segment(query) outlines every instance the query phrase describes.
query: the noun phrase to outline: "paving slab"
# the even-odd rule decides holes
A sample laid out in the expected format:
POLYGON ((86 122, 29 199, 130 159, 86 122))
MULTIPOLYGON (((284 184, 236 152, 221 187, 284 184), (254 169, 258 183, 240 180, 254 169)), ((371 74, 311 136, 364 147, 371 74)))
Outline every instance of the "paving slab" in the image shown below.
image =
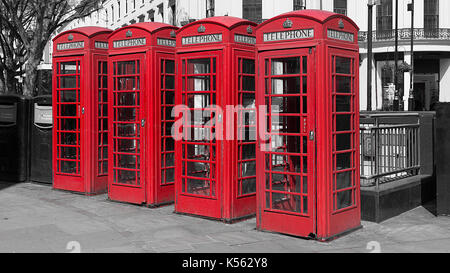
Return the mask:
POLYGON ((172 252, 193 253, 258 253, 262 252, 277 253, 366 253, 376 250, 392 253, 403 252, 450 252, 450 217, 436 217, 422 206, 418 208, 378 224, 362 221, 363 228, 330 242, 319 242, 268 232, 262 232, 255 229, 257 219, 253 218, 233 224, 226 224, 222 222, 197 217, 175 214, 173 205, 164 206, 159 208, 150 208, 115 202, 108 200, 106 195, 87 196, 54 190, 48 186, 30 183, 8 184, 0 182, 0 252, 69 252, 73 250, 67 247, 69 242, 79 243, 82 252, 131 253, 139 252, 150 253, 172 252))

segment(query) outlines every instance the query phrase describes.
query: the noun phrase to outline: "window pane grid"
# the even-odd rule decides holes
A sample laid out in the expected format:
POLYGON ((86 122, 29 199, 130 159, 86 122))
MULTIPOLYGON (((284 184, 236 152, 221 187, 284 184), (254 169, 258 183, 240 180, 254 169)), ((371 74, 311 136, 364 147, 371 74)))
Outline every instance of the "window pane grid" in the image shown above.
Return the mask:
POLYGON ((188 113, 183 113, 183 138, 181 142, 182 148, 182 190, 184 195, 203 196, 211 198, 216 198, 216 140, 212 137, 216 129, 215 125, 205 126, 207 122, 216 119, 215 110, 217 110, 209 105, 217 105, 216 96, 217 86, 217 57, 209 58, 186 58, 182 60, 182 103, 188 107, 188 113), (204 116, 202 111, 210 111, 209 115, 204 116), (202 116, 196 116, 195 113, 202 113, 202 116), (185 124, 193 124, 188 126, 185 124))
POLYGON ((57 101, 55 121, 57 138, 57 151, 56 155, 57 167, 55 174, 81 177, 81 144, 80 117, 81 103, 80 99, 81 85, 81 64, 79 60, 74 61, 62 62, 57 62, 57 73, 56 77, 57 81, 56 91, 57 97, 57 101))
POLYGON ((266 185, 266 209, 275 212, 281 212, 303 216, 308 216, 308 155, 307 151, 308 145, 308 129, 307 125, 308 113, 307 95, 308 97, 307 56, 266 59, 265 83, 266 81, 265 101, 268 108, 266 140, 268 139, 265 155, 266 185))
POLYGON ((354 58, 332 55, 332 97, 333 101, 332 120, 333 156, 333 187, 332 191, 333 199, 333 211, 336 212, 354 207, 356 204, 355 194, 356 190, 355 175, 359 169, 355 167, 356 157, 356 140, 356 131, 359 123, 356 119, 355 107, 356 99, 354 90, 355 86, 355 72, 354 68, 355 62, 354 58))
POLYGON ((114 101, 112 102, 113 116, 113 181, 117 184, 125 184, 129 186, 139 187, 141 185, 140 176, 141 152, 140 143, 140 75, 141 65, 139 60, 134 60, 130 61, 117 61, 113 63, 113 80, 114 84, 113 91, 113 95, 114 101))

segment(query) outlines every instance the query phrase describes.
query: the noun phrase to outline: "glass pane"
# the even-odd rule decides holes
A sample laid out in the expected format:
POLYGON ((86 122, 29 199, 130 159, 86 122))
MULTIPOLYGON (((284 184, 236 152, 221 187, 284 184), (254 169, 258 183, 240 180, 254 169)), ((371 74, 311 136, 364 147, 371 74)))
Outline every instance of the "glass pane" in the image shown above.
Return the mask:
POLYGON ((276 152, 293 153, 301 153, 301 137, 293 136, 289 136, 275 135, 273 136, 272 137, 272 151, 276 152))
POLYGON ((168 74, 174 74, 175 72, 175 61, 171 60, 166 60, 166 69, 165 73, 168 74))
POLYGON ((165 89, 171 89, 171 90, 175 89, 175 77, 173 76, 165 76, 165 89))
POLYGON ((65 91, 60 91, 60 102, 77 102, 77 91, 75 90, 63 90, 65 91))
POLYGON ((245 91, 255 91, 255 77, 248 76, 244 76, 242 79, 242 90, 245 91))
POLYGON ((203 180, 187 179, 187 193, 200 195, 209 196, 210 194, 210 181, 208 180, 203 180))
POLYGON ((195 94, 196 95, 190 94, 188 95, 186 95, 186 100, 187 98, 186 105, 190 108, 199 108, 197 109, 205 108, 209 105, 211 100, 210 101, 211 96, 208 94, 203 95, 199 95, 195 94))
POLYGON ((340 95, 336 96, 336 112, 351 112, 351 96, 345 96, 340 95))
POLYGON ((300 124, 301 126, 301 117, 293 116, 277 116, 273 115, 272 118, 272 132, 289 133, 301 133, 300 124))
POLYGON ((118 78, 119 89, 117 90, 136 90, 136 81, 135 77, 120 77, 122 78, 118 78))
POLYGON ((136 184, 136 177, 137 179, 136 173, 135 171, 117 170, 117 176, 115 180, 117 183, 126 184, 136 184))
POLYGON ((337 195, 337 208, 338 210, 341 209, 348 207, 350 207, 352 204, 351 195, 352 191, 345 191, 343 192, 339 192, 337 195))
POLYGON ((187 155, 183 155, 188 159, 195 160, 203 160, 208 161, 212 158, 210 158, 211 155, 210 150, 210 146, 202 145, 187 145, 187 155))
POLYGON ((117 135, 121 137, 135 137, 139 136, 139 127, 135 124, 116 124, 118 125, 114 125, 117 127, 118 133, 117 135))
POLYGON ((77 115, 77 111, 78 105, 60 105, 60 116, 71 117, 76 117, 77 115))
POLYGON ((272 60, 272 75, 279 75, 296 74, 300 74, 300 57, 292 57, 294 58, 273 59, 272 60))
POLYGON ((115 105, 120 106, 135 106, 136 104, 136 93, 132 92, 119 92, 121 93, 116 93, 117 99, 115 102, 115 105))
POLYGON ((252 178, 250 179, 246 179, 242 180, 242 194, 249 194, 256 193, 256 178, 252 178))
POLYGON ((244 108, 256 108, 255 105, 255 95, 253 94, 244 93, 243 95, 242 93, 242 103, 241 103, 244 108))
POLYGON ((291 78, 276 79, 272 79, 272 94, 277 94, 281 95, 286 94, 299 94, 300 92, 300 77, 289 77, 291 78))
POLYGON ((188 69, 187 74, 204 74, 211 73, 211 59, 197 59, 195 60, 188 60, 188 69))
POLYGON ((136 140, 123 139, 119 139, 115 141, 117 141, 117 145, 118 149, 117 150, 118 152, 129 153, 136 153, 136 147, 138 147, 138 141, 136 140))
POLYGON ((336 131, 348 131, 352 130, 351 121, 351 115, 336 115, 336 131))
POLYGON ((71 174, 76 174, 77 172, 77 162, 67 161, 61 161, 61 171, 62 173, 71 174))
POLYGON ((197 76, 193 77, 188 77, 187 82, 187 91, 208 91, 211 89, 211 85, 210 76, 197 76))
POLYGON ((121 109, 116 109, 114 110, 118 112, 118 121, 135 121, 137 118, 137 112, 135 108, 123 108, 121 109))
POLYGON ((336 76, 336 92, 339 93, 352 93, 351 82, 351 77, 341 76, 336 76))
POLYGON ((123 62, 118 62, 118 68, 117 75, 125 75, 136 74, 136 62, 134 61, 127 61, 123 62))
POLYGON ((285 172, 301 173, 301 161, 299 156, 279 155, 272 155, 272 171, 285 172))
POLYGON ((60 88, 77 88, 77 76, 61 76, 60 79, 61 83, 60 88))
POLYGON ((336 151, 350 150, 351 148, 351 134, 340 134, 336 135, 336 151))
POLYGON ((76 74, 77 72, 80 73, 80 67, 79 63, 74 61, 75 62, 69 62, 61 63, 60 66, 60 74, 76 74))
POLYGON ((338 173, 336 176, 336 190, 338 190, 351 187, 352 185, 352 181, 351 176, 352 178, 352 172, 345 172, 343 173, 338 173))
POLYGON ((253 60, 247 59, 243 59, 242 66, 242 73, 245 74, 255 74, 255 61, 253 60))
POLYGON ((167 169, 166 172, 166 181, 164 182, 168 183, 171 183, 175 181, 174 178, 175 171, 172 167, 171 169, 167 169))
POLYGON ((287 114, 291 113, 298 114, 300 113, 300 97, 272 97, 272 105, 271 110, 272 108, 272 113, 283 113, 287 114))
POLYGON ((254 161, 250 162, 248 162, 242 163, 240 165, 241 173, 241 177, 247 177, 256 176, 256 162, 254 161))
POLYGON ((351 153, 346 153, 344 154, 340 154, 336 155, 336 170, 342 170, 351 168, 351 153))
POLYGON ((350 58, 336 57, 336 73, 341 74, 351 74, 351 60, 350 58))
POLYGON ((256 158, 255 145, 253 144, 249 144, 251 145, 242 145, 242 160, 247 160, 256 158))
POLYGON ((286 211, 290 212, 301 213, 301 197, 299 196, 295 196, 288 194, 276 193, 272 193, 272 208, 277 210, 286 211))

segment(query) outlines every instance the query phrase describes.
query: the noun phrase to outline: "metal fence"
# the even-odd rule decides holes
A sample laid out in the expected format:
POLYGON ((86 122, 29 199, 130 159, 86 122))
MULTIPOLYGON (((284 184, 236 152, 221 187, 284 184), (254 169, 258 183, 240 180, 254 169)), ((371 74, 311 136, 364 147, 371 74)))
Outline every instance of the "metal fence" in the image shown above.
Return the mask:
POLYGON ((381 184, 412 176, 418 175, 420 168, 420 133, 419 135, 420 126, 419 121, 415 124, 392 124, 380 123, 379 118, 384 115, 369 115, 365 116, 373 122, 367 123, 361 122, 360 129, 361 183, 362 187, 378 186, 381 184))

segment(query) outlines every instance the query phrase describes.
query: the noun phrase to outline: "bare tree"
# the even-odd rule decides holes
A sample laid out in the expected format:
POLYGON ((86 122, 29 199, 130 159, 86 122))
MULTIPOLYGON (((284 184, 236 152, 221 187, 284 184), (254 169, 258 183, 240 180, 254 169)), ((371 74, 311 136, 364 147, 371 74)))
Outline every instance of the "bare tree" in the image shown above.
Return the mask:
POLYGON ((0 44, 1 48, 0 55, 0 89, 2 86, 10 93, 18 92, 15 86, 15 76, 23 76, 23 95, 32 96, 37 84, 37 69, 42 59, 44 50, 46 45, 50 40, 53 34, 57 29, 66 25, 74 20, 83 18, 98 10, 103 0, 0 0, 0 44))

